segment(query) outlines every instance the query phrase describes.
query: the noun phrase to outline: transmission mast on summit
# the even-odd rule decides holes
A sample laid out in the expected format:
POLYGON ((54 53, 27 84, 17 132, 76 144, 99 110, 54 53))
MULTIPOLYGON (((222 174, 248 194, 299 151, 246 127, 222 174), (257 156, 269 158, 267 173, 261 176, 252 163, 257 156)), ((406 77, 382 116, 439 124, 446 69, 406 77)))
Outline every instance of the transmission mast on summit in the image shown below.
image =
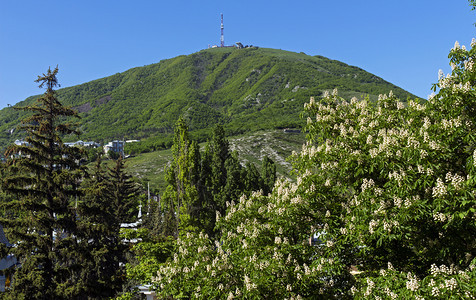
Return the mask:
POLYGON ((224 28, 223 19, 223 15, 221 12, 221 34, 220 43, 220 47, 224 47, 225 46, 224 41, 224 28))

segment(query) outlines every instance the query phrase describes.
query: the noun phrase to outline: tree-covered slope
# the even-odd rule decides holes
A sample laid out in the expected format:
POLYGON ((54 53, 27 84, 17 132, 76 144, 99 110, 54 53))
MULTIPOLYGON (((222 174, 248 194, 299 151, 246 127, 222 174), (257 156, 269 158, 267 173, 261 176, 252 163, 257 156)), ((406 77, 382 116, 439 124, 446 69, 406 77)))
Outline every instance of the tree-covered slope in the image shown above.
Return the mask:
MULTIPOLYGON (((195 136, 203 136, 210 126, 218 122, 224 124, 229 134, 266 129, 300 126, 302 121, 299 116, 305 102, 312 96, 321 97, 325 90, 338 88, 341 95, 362 97, 368 94, 372 99, 391 90, 399 97, 405 99, 412 95, 396 86, 359 68, 320 56, 311 56, 280 50, 261 48, 215 48, 205 50, 186 56, 180 56, 147 66, 134 68, 124 72, 76 86, 60 89, 57 94, 63 104, 73 106, 80 112, 82 139, 88 140, 105 141, 115 138, 142 139, 152 137, 159 140, 169 137, 177 117, 183 114, 195 136)), ((18 124, 22 113, 9 107, 0 111, 0 143, 2 147, 17 138, 21 138, 22 132, 12 131, 18 124)), ((21 106, 35 100, 33 96, 14 106, 21 106)))

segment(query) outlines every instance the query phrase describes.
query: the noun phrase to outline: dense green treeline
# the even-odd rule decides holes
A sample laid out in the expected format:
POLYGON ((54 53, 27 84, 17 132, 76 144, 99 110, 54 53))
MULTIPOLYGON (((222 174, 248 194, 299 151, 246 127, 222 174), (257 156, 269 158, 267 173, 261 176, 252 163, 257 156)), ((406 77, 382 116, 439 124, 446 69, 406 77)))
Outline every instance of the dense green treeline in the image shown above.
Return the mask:
POLYGON ((226 202, 237 201, 242 194, 246 195, 256 190, 262 190, 266 193, 270 192, 276 179, 276 167, 273 161, 267 157, 264 157, 260 172, 254 164, 249 162, 245 166, 241 165, 237 153, 231 151, 222 126, 216 125, 203 153, 199 151, 198 143, 189 137, 188 127, 183 118, 180 118, 176 124, 173 147, 172 145, 173 160, 170 165, 165 171, 165 178, 167 186, 161 198, 161 205, 156 207, 156 211, 152 217, 154 225, 151 227, 153 234, 178 237, 181 229, 185 228, 206 231, 210 236, 214 234, 216 214, 224 214, 226 210, 226 202))

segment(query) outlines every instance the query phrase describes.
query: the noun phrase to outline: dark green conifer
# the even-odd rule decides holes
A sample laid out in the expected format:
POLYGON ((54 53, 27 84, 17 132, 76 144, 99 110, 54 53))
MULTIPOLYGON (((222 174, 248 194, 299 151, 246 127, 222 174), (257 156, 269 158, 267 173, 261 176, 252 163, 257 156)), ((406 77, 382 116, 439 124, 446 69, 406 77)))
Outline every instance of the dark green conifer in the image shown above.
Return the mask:
POLYGON ((59 85, 56 78, 58 67, 40 76, 36 80, 41 88, 46 86, 46 93, 34 104, 20 109, 31 112, 30 116, 24 120, 21 129, 26 131, 25 143, 9 147, 5 155, 8 159, 5 175, 2 179, 2 185, 4 190, 14 196, 14 200, 2 203, 3 209, 13 212, 0 222, 9 228, 11 240, 18 244, 12 250, 22 266, 17 269, 9 292, 15 299, 65 299, 78 298, 82 289, 78 274, 82 267, 79 259, 78 234, 76 223, 75 199, 81 194, 78 188, 82 173, 78 164, 81 154, 78 148, 64 146, 61 135, 76 133, 74 124, 65 122, 66 117, 77 116, 71 108, 65 107, 57 100, 54 88, 59 85))
POLYGON ((266 195, 271 192, 273 188, 276 181, 276 166, 273 160, 272 160, 267 156, 266 155, 263 159, 262 163, 261 174, 261 179, 263 184, 262 186, 263 190, 263 194, 266 195))
POLYGON ((89 290, 87 294, 89 299, 102 299, 112 297, 121 290, 124 279, 124 270, 120 267, 120 263, 125 261, 124 254, 126 247, 122 242, 120 234, 120 225, 121 221, 117 218, 117 209, 110 200, 108 189, 108 180, 106 172, 101 165, 101 157, 99 156, 94 167, 90 172, 83 182, 83 187, 84 197, 78 204, 78 210, 80 214, 78 225, 80 231, 82 254, 83 268, 80 279, 89 290))
POLYGON ((212 133, 212 137, 210 145, 212 156, 212 175, 211 173, 212 181, 212 187, 213 193, 219 193, 221 189, 225 186, 226 182, 226 169, 225 164, 230 155, 229 146, 228 140, 226 139, 225 132, 223 126, 218 124, 214 128, 212 133))
POLYGON ((136 217, 138 212, 138 207, 139 203, 138 198, 139 186, 132 179, 131 175, 127 174, 122 156, 120 156, 116 161, 114 167, 108 169, 107 178, 108 176, 107 191, 111 208, 114 209, 114 222, 124 223, 136 221, 136 217))
POLYGON ((254 164, 250 162, 248 162, 244 171, 245 175, 244 186, 246 191, 250 192, 252 191, 256 191, 261 189, 263 185, 261 176, 258 170, 254 164))
POLYGON ((200 201, 199 192, 199 185, 201 170, 201 158, 198 144, 196 141, 192 141, 189 148, 188 155, 188 163, 189 167, 188 176, 188 180, 187 180, 192 188, 189 193, 190 201, 187 208, 187 212, 191 218, 191 225, 195 227, 202 227, 207 221, 202 219, 203 214, 202 212, 204 204, 200 201))
POLYGON ((202 209, 201 214, 201 218, 203 226, 202 228, 209 234, 212 233, 215 226, 215 214, 216 208, 212 191, 212 157, 211 144, 209 141, 205 147, 205 151, 201 156, 201 161, 200 176, 198 184, 198 188, 200 201, 202 209))
MULTIPOLYGON (((226 170, 226 183, 221 196, 224 203, 233 201, 237 201, 245 191, 245 178, 246 170, 241 166, 237 152, 232 152, 225 164, 226 170)), ((218 208, 221 214, 225 216, 226 205, 218 208)))
POLYGON ((227 177, 226 160, 230 157, 229 144, 222 126, 218 124, 213 129, 212 136, 207 145, 202 164, 202 168, 205 172, 202 172, 203 192, 200 194, 206 197, 203 202, 207 203, 208 210, 210 210, 211 218, 215 219, 215 211, 219 211, 222 215, 225 211, 227 198, 225 194, 225 186, 227 183, 227 177))

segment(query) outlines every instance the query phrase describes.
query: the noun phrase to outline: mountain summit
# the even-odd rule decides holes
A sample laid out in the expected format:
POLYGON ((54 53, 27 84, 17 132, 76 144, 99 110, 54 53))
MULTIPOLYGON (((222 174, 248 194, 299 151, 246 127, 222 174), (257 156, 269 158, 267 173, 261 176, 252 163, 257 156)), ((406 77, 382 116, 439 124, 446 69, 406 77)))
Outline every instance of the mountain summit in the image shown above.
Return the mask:
MULTIPOLYGON (((118 138, 142 139, 151 137, 164 138, 173 133, 173 125, 180 115, 185 116, 191 130, 197 135, 204 134, 212 124, 222 123, 230 134, 274 128, 299 127, 302 123, 299 115, 310 96, 320 97, 325 92, 338 88, 340 96, 361 98, 367 95, 372 99, 391 90, 402 99, 415 96, 384 80, 359 68, 320 56, 313 56, 281 50, 254 47, 241 49, 231 48, 215 48, 203 50, 190 55, 163 60, 158 63, 132 69, 79 85, 58 90, 58 97, 62 103, 76 108, 82 117, 81 123, 82 139, 102 141, 118 138)), ((0 145, 21 137, 21 133, 13 131, 21 118, 21 113, 9 107, 0 111, 0 145)), ((35 99, 31 96, 15 106, 23 106, 35 99)))

